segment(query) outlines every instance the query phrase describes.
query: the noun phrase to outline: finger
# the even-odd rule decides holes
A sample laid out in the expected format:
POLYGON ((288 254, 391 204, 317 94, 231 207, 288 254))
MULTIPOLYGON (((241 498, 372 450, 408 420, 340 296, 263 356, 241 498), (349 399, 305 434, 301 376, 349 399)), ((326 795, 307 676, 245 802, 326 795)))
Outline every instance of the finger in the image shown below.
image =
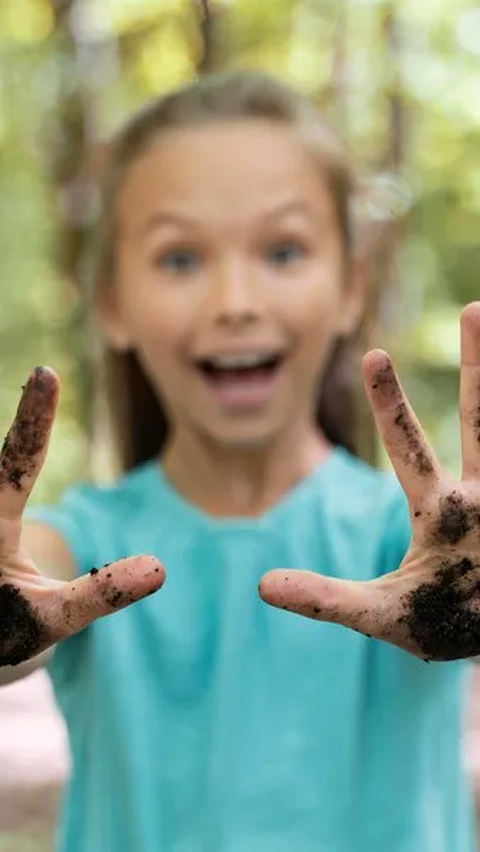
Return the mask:
POLYGON ((38 367, 30 375, 25 386, 13 423, 5 439, 0 455, 0 516, 9 518, 18 516, 22 512, 45 459, 59 395, 59 383, 55 373, 48 368, 38 367))
POLYGON ((97 618, 113 613, 158 590, 164 584, 165 572, 158 560, 149 556, 140 556, 121 560, 98 571, 93 568, 90 574, 71 583, 51 580, 45 583, 43 588, 33 585, 29 593, 25 586, 21 589, 13 584, 7 583, 0 584, 0 666, 15 666, 37 655, 58 641, 79 632, 97 618))
POLYGON ((366 390, 380 436, 402 487, 411 504, 417 504, 436 484, 440 477, 440 468, 438 462, 429 446, 396 375, 388 354, 380 350, 373 350, 365 356, 363 364, 366 390))
POLYGON ((277 569, 264 575, 259 583, 259 595, 263 601, 275 607, 288 610, 315 620, 337 623, 368 635, 376 635, 382 632, 382 596, 377 593, 371 584, 328 578, 314 572, 299 570, 281 570, 277 569))
POLYGON ((57 639, 67 635, 72 635, 83 629, 96 619, 120 610, 160 589, 165 580, 165 572, 163 566, 155 557, 142 555, 123 559, 99 569, 94 569, 88 574, 71 583, 64 583, 57 604, 56 609, 51 618, 53 632, 57 639))
POLYGON ((480 302, 474 302, 467 306, 461 314, 461 361, 460 384, 460 411, 463 478, 472 478, 479 475, 480 471, 480 302))

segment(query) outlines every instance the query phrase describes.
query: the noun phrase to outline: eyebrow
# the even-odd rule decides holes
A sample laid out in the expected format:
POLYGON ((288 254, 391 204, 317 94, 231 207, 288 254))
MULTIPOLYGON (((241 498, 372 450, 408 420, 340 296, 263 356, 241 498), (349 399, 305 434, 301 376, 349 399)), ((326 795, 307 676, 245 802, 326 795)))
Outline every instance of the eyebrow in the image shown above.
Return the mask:
POLYGON ((280 205, 269 212, 264 217, 265 221, 269 221, 272 219, 279 218, 288 214, 292 214, 299 213, 309 218, 311 217, 311 212, 308 206, 303 201, 295 200, 288 201, 280 205))
MULTIPOLYGON (((149 234, 152 230, 165 225, 183 226, 196 227, 201 222, 185 214, 165 209, 156 211, 148 220, 143 230, 144 234, 149 234)), ((296 200, 291 200, 283 203, 261 216, 262 221, 267 223, 274 219, 290 214, 299 213, 310 219, 311 213, 308 207, 304 202, 296 200)))
POLYGON ((197 224, 194 219, 186 215, 166 210, 155 212, 147 221, 143 230, 144 234, 148 234, 154 229, 163 225, 171 225, 184 226, 186 225, 193 226, 197 224))

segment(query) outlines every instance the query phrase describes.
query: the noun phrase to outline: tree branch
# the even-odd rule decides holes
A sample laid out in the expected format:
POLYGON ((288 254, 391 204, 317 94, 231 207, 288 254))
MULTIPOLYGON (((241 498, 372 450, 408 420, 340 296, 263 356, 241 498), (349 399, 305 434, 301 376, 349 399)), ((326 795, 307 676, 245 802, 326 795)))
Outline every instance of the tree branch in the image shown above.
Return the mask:
POLYGON ((210 4, 209 0, 195 0, 198 11, 199 19, 199 26, 202 42, 201 56, 197 65, 197 70, 199 74, 206 73, 213 70, 215 63, 215 59, 214 28, 215 30, 214 12, 210 4))

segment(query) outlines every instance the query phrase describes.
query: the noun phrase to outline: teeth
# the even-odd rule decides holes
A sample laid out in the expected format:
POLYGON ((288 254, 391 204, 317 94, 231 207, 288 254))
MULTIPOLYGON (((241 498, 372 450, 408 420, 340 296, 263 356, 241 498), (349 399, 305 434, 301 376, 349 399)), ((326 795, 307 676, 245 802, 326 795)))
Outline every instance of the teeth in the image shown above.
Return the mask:
POLYGON ((272 360, 275 356, 262 353, 255 353, 247 353, 227 355, 216 355, 208 359, 211 364, 215 367, 229 369, 252 367, 260 366, 272 360))

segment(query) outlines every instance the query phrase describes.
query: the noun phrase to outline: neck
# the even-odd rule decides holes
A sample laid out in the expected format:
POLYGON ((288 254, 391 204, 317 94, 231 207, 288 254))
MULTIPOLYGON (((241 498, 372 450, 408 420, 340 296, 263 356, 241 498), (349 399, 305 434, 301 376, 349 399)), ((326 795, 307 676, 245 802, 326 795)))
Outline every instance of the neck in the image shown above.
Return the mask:
POLYGON ((331 447, 314 424, 308 427, 294 429, 290 434, 279 437, 267 447, 235 448, 214 444, 200 436, 178 430, 172 437, 163 455, 162 463, 167 476, 179 492, 192 503, 214 517, 258 516, 273 506, 293 487, 330 454, 331 447))

